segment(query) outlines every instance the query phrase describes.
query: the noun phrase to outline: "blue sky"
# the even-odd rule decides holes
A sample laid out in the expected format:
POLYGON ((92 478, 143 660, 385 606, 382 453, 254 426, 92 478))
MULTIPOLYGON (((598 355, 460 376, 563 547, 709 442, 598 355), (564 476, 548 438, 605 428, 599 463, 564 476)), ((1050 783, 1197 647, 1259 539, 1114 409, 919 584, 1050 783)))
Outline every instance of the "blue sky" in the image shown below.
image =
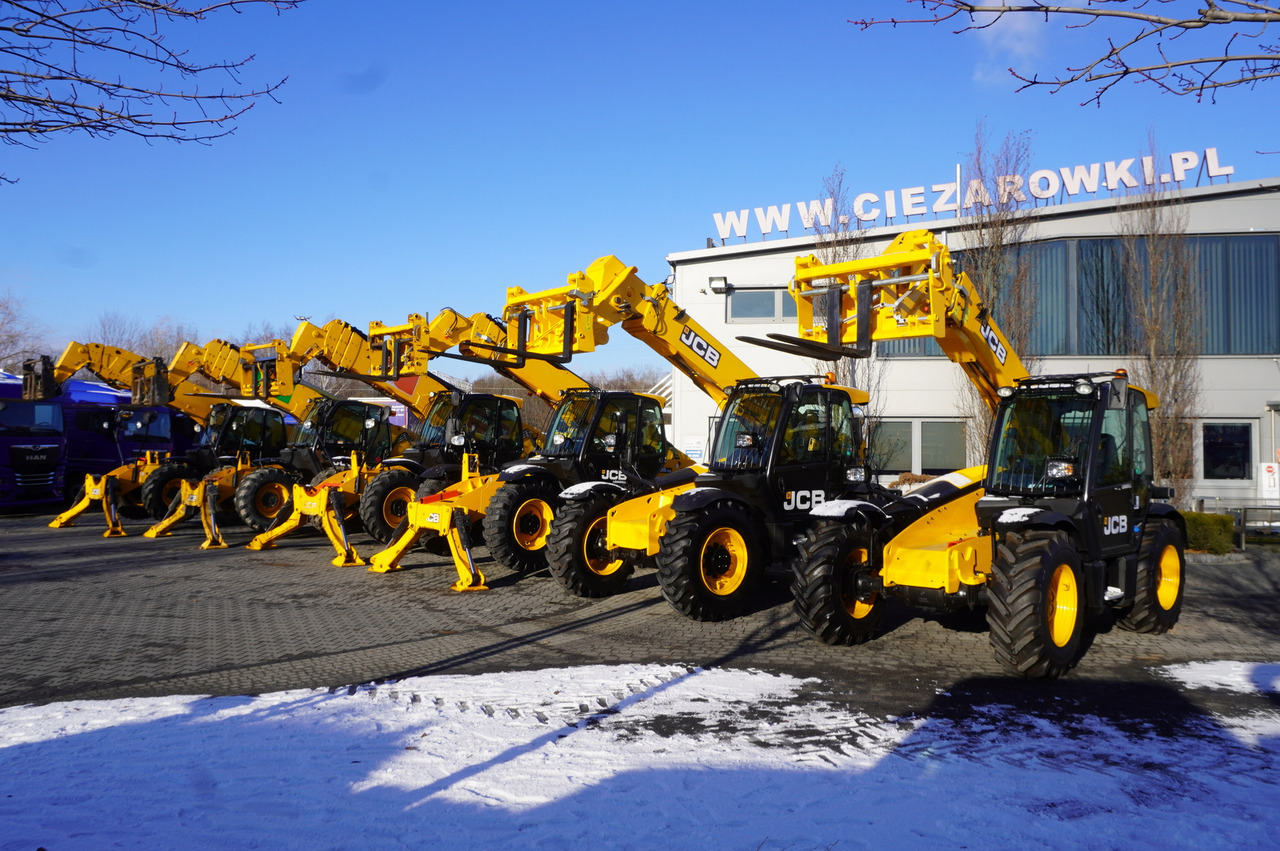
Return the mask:
MULTIPOLYGON (((294 316, 397 323, 412 312, 500 310, 507 286, 550 288, 603 254, 616 254, 652 283, 667 277, 666 254, 703 247, 716 232, 713 213, 820 198, 824 178, 840 164, 854 193, 943 181, 970 149, 980 119, 997 142, 1008 132, 1032 131, 1032 169, 1141 156, 1151 131, 1164 152, 1215 148, 1239 181, 1280 174, 1277 136, 1277 87, 1226 93, 1212 106, 1126 84, 1112 91, 1100 107, 1080 105, 1090 90, 1015 92, 1007 66, 1055 72, 1102 36, 1037 22, 959 37, 945 27, 857 28, 847 18, 903 12, 898 0, 789 4, 754 2, 554 3, 313 0, 288 13, 224 15, 170 36, 202 59, 257 57, 242 76, 251 86, 289 76, 276 104, 263 101, 242 120, 236 133, 209 146, 63 136, 31 150, 5 146, 0 171, 20 182, 0 188, 0 286, 17 294, 46 329, 51 350, 87 334, 103 311, 129 311, 148 323, 166 315, 196 326, 200 340, 236 337, 261 322, 295 325, 294 316)), ((580 367, 589 370, 656 357, 620 333, 580 367)))

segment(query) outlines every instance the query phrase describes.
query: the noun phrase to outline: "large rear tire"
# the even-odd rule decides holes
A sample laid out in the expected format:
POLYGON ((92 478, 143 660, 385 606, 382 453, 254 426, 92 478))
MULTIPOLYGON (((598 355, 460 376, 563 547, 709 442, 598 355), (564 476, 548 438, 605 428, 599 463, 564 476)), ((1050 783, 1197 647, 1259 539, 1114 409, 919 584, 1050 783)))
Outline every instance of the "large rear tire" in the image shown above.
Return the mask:
POLYGON ((419 476, 408 469, 396 467, 380 472, 373 478, 360 496, 358 509, 360 520, 366 533, 383 545, 391 541, 397 528, 406 516, 408 504, 414 500, 419 483, 419 476))
POLYGON ((544 569, 548 566, 546 549, 558 499, 559 485, 547 479, 536 478, 508 482, 499 487, 486 508, 483 530, 485 542, 494 561, 509 569, 523 574, 544 569))
POLYGON ((1148 522, 1141 544, 1133 606, 1117 622, 1120 627, 1139 633, 1164 634, 1178 622, 1182 605, 1185 580, 1185 547, 1180 530, 1172 522, 1153 520, 1148 522))
POLYGON ((607 513, 618 501, 618 496, 596 493, 585 498, 566 501, 555 515, 547 545, 547 556, 550 573, 565 590, 576 596, 588 598, 611 596, 622 590, 634 569, 634 565, 612 557, 605 547, 607 513))
POLYGON ((181 485, 184 480, 193 482, 199 478, 194 468, 183 462, 163 463, 147 476, 141 486, 141 505, 148 515, 157 520, 166 517, 173 502, 181 493, 181 485))
POLYGON ((276 522, 286 520, 292 510, 291 497, 295 478, 283 469, 276 467, 263 467, 246 476, 237 488, 234 502, 237 513, 245 524, 256 532, 264 532, 276 522))
POLYGON ((1008 532, 999 547, 993 566, 993 577, 988 586, 989 600, 987 619, 990 628, 989 639, 996 657, 1007 673, 1030 678, 1056 678, 1070 670, 1078 662, 1085 620, 1085 597, 1079 555, 1073 542, 1065 532, 1053 530, 1036 530, 1023 533, 1008 532))
POLYGON ((884 598, 878 593, 858 593, 858 578, 871 575, 868 533, 865 527, 840 520, 823 520, 810 529, 800 544, 798 554, 792 559, 794 608, 803 627, 820 641, 832 645, 855 645, 864 643, 873 637, 883 616, 884 598))
POLYGON ((669 523, 657 556, 658 577, 663 596, 681 614, 698 621, 720 621, 738 616, 752 597, 763 572, 763 557, 756 535, 757 523, 744 508, 732 502, 721 501, 700 510, 680 512, 669 523))

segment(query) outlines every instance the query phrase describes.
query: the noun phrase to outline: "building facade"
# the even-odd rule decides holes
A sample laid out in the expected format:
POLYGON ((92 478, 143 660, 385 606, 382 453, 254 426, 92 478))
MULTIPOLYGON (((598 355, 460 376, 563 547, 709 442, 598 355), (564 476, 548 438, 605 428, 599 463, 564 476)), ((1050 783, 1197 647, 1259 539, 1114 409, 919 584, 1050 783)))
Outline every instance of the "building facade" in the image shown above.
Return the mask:
MULTIPOLYGON (((1192 498, 1223 506, 1255 503, 1280 504, 1280 446, 1274 419, 1280 408, 1280 178, 1182 190, 1187 212, 1186 237, 1194 253, 1197 296, 1176 309, 1196 311, 1203 329, 1199 368, 1201 380, 1199 416, 1192 426, 1197 456, 1192 498)), ((1038 373, 1098 372, 1131 367, 1117 345, 1115 331, 1096 320, 1119 271, 1120 237, 1127 200, 1120 197, 1032 209, 1024 244, 1037 290, 1028 346, 1038 373)), ((809 232, 804 236, 713 246, 669 255, 675 300, 761 375, 816 374, 830 366, 738 341, 737 337, 796 332, 795 306, 786 288, 797 256, 816 252, 819 238, 809 232)), ((882 476, 891 479, 903 472, 937 474, 982 461, 965 437, 975 426, 967 412, 965 378, 931 340, 901 342, 878 349, 873 366, 876 414, 879 420, 882 476)), ((673 438, 679 448, 696 458, 704 456, 716 407, 686 378, 675 373, 671 401, 673 438)), ((862 257, 881 252, 899 232, 932 229, 955 252, 962 250, 971 220, 956 218, 889 225, 865 230, 862 257)))

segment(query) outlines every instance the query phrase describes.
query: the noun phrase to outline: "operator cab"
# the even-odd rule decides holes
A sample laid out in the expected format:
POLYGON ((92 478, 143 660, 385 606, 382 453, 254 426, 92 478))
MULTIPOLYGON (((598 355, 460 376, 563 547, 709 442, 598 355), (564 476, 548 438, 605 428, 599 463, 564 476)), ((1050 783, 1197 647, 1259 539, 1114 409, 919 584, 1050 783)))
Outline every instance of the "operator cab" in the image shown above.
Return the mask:
POLYGON ((766 487, 788 517, 807 515, 812 508, 840 495, 851 481, 866 479, 863 454, 864 412, 844 387, 812 383, 801 378, 742 381, 733 386, 713 438, 708 472, 699 477, 699 484, 715 482, 722 487, 736 479, 740 488, 750 491, 766 487))
POLYGON ((628 471, 644 480, 651 480, 667 469, 671 454, 665 435, 662 401, 656 396, 619 391, 582 390, 570 392, 559 405, 547 433, 541 455, 545 459, 564 464, 580 466, 582 475, 575 480, 601 479, 625 481, 628 471))
POLYGON ((1141 536, 1141 528, 1154 490, 1148 409, 1156 402, 1149 392, 1130 386, 1124 372, 1033 377, 1004 390, 997 413, 985 486, 987 495, 978 505, 985 526, 1009 508, 1034 506, 1051 510, 1077 523, 1094 558, 1135 551, 1141 536))

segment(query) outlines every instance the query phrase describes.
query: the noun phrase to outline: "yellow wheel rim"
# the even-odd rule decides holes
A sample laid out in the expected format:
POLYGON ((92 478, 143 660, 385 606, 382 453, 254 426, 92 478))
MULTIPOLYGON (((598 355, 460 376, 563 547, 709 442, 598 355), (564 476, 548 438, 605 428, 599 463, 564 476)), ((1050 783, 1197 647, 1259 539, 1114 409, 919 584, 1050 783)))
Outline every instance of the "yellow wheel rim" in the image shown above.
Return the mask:
POLYGON ((607 576, 616 572, 623 564, 622 560, 610 560, 605 549, 605 536, 607 517, 600 517, 591 523, 582 539, 582 544, 584 561, 587 567, 592 573, 602 576, 607 576))
POLYGON ((258 513, 267 518, 273 518, 280 512, 288 497, 288 489, 281 483, 271 482, 258 489, 255 499, 255 506, 258 513))
POLYGON ((731 594, 743 584, 748 571, 748 554, 745 538, 733 528, 721 527, 710 534, 705 541, 700 554, 700 572, 705 587, 714 594, 722 596, 731 594))
POLYGON ((529 551, 542 549, 546 544, 553 516, 552 507, 542 498, 532 498, 522 503, 515 512, 512 525, 513 535, 518 546, 529 551))
POLYGON ((1171 545, 1164 548, 1157 563, 1156 584, 1156 597, 1160 607, 1166 611, 1172 609, 1177 600, 1182 578, 1181 564, 1176 547, 1171 545))
MULTIPOLYGON (((865 601, 861 601, 850 591, 844 590, 841 596, 842 602, 847 613, 854 619, 866 618, 874 608, 878 595, 873 594, 865 601)), ((864 548, 856 548, 851 550, 845 562, 846 570, 865 563, 868 559, 868 550, 864 548)))
POLYGON ((167 483, 161 488, 161 498, 165 505, 170 505, 180 491, 183 480, 181 478, 177 478, 167 483))
POLYGON ((408 487, 398 487, 389 492, 382 505, 384 522, 391 527, 395 528, 406 515, 407 511, 407 504, 415 498, 415 489, 408 487))
POLYGON ((1051 640, 1057 647, 1064 647, 1071 641, 1079 615, 1079 591, 1073 570, 1066 564, 1060 564, 1055 568, 1050 584, 1046 609, 1051 640))

